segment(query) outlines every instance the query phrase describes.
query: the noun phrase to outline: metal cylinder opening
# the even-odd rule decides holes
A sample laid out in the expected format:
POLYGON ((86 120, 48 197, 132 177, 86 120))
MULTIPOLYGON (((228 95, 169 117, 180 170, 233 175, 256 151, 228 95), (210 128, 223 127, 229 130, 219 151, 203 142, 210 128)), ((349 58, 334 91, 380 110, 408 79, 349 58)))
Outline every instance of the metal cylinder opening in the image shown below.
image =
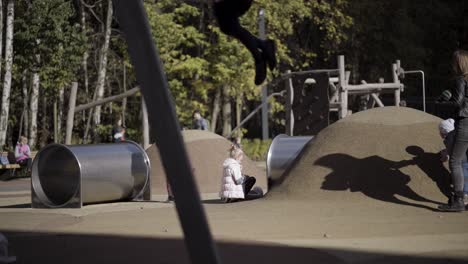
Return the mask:
POLYGON ((46 204, 53 207, 57 206, 58 207, 64 205, 74 197, 80 186, 80 176, 81 172, 80 165, 72 152, 65 146, 53 144, 48 146, 40 152, 37 156, 32 168, 33 174, 38 176, 32 178, 32 184, 40 200, 46 204))
POLYGON ((32 200, 33 207, 79 207, 83 204, 123 200, 148 200, 150 196, 150 163, 145 151, 136 142, 127 141, 115 144, 80 145, 70 146, 58 144, 52 144, 39 151, 33 163, 32 174, 32 200))

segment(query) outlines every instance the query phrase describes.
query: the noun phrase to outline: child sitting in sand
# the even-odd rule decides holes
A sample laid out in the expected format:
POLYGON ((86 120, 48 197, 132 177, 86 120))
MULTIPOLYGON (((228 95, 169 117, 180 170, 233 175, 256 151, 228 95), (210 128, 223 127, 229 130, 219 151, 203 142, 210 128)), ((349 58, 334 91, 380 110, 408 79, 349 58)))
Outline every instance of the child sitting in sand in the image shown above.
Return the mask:
POLYGON ((221 199, 227 203, 233 202, 245 199, 247 195, 254 185, 256 181, 255 177, 245 176, 247 175, 242 175, 242 168, 241 163, 244 155, 242 150, 234 145, 232 145, 229 152, 230 154, 230 158, 226 159, 223 164, 223 174, 221 186, 221 190, 219 194, 221 199))

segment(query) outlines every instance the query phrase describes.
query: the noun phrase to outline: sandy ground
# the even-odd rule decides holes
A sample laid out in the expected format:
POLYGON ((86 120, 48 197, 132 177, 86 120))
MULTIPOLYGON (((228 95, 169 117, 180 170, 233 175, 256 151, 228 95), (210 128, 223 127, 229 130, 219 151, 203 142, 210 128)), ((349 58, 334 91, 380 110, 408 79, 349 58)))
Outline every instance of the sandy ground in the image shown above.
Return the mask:
MULTIPOLYGON (((215 193, 219 191, 220 185, 219 179, 223 169, 222 165, 227 156, 232 143, 222 136, 207 131, 197 130, 184 130, 182 133, 188 155, 191 162, 192 171, 201 193, 215 193)), ((157 145, 153 144, 146 151, 151 162, 152 194, 162 195, 166 195, 167 191, 166 186, 166 175, 162 165, 157 145)), ((243 169, 243 173, 256 178, 256 186, 261 188, 265 194, 268 192, 267 178, 265 172, 257 167, 255 163, 246 156, 242 163, 243 169)))
MULTIPOLYGON (((347 126, 344 122, 329 127, 326 139, 338 143, 328 144, 317 142, 309 145, 281 184, 271 190, 264 199, 228 204, 220 203, 215 194, 203 194, 203 201, 212 233, 216 241, 222 263, 468 263, 468 212, 456 213, 442 213, 435 210, 438 204, 446 201, 435 179, 430 177, 418 162, 428 162, 418 160, 408 163, 406 167, 389 166, 386 170, 375 168, 363 171, 360 167, 348 167, 356 163, 356 159, 364 160, 368 157, 377 156, 387 160, 384 164, 405 160, 415 155, 404 151, 399 157, 395 154, 402 146, 389 143, 367 156, 352 152, 347 152, 354 162, 332 161, 335 167, 317 161, 340 150, 338 139, 330 136, 348 128, 355 129, 356 122, 351 120, 347 126), (370 175, 385 175, 385 180, 373 181, 370 175), (345 183, 333 179, 343 177, 343 171, 348 172, 345 183), (405 178, 403 182, 388 180, 394 178, 405 178), (304 178, 313 172, 313 179, 304 178), (374 188, 366 188, 366 182, 374 188), (375 189, 382 192, 369 191, 375 189)), ((8 237, 10 254, 17 257, 17 263, 189 263, 174 204, 163 202, 165 196, 154 196, 152 202, 128 202, 88 205, 80 209, 30 209, 29 179, 0 182, 0 231, 8 237)), ((429 153, 437 152, 438 143, 425 144, 427 140, 433 141, 431 132, 425 135, 413 121, 412 126, 420 136, 410 135, 418 145, 429 153)), ((430 127, 430 122, 437 123, 438 119, 428 119, 419 124, 430 127)), ((362 116, 361 121, 366 120, 367 124, 377 128, 367 116, 362 116)), ((401 112, 407 116, 413 114, 420 121, 420 116, 412 112, 401 112)), ((372 146, 372 135, 365 138, 372 146)), ((387 115, 395 115, 392 109, 387 115)), ((386 124, 393 126, 390 119, 386 124)), ((393 140, 390 135, 382 135, 393 140)))
MULTIPOLYGON (((311 202, 258 200, 235 204, 221 204, 207 194, 204 203, 212 232, 217 242, 223 263, 238 263, 240 259, 246 263, 380 263, 468 263, 468 213, 445 214, 424 209, 375 201, 358 204, 343 201, 339 204, 320 201, 311 202)), ((173 204, 161 202, 127 203, 115 203, 86 206, 82 209, 28 209, 29 197, 1 198, 0 229, 10 240, 10 255, 17 256, 19 263, 77 263, 189 263, 182 239, 182 234, 173 204)))

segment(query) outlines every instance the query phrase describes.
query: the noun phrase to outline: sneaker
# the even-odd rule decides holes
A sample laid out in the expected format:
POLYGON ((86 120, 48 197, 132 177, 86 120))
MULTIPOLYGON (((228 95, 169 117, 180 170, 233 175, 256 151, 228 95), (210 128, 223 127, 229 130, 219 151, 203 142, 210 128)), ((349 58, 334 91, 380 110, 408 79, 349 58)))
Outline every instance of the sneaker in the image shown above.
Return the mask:
POLYGON ((256 85, 260 85, 265 81, 266 77, 266 64, 264 60, 263 59, 259 59, 255 64, 255 73, 256 71, 255 78, 255 83, 256 85))
POLYGON ((272 70, 277 67, 276 52, 276 45, 274 41, 270 39, 264 41, 262 52, 264 52, 262 54, 264 59, 268 64, 270 70, 272 70))

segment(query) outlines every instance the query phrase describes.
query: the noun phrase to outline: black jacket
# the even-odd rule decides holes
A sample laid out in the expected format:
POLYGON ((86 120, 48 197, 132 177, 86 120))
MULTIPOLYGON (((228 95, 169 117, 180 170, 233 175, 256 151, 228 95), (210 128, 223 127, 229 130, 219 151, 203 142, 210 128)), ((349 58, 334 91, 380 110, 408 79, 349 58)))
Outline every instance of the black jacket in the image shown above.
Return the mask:
POLYGON ((468 82, 463 76, 459 76, 454 79, 453 82, 451 89, 452 96, 450 100, 450 102, 454 104, 457 108, 456 114, 455 118, 464 118, 468 117, 468 82))

